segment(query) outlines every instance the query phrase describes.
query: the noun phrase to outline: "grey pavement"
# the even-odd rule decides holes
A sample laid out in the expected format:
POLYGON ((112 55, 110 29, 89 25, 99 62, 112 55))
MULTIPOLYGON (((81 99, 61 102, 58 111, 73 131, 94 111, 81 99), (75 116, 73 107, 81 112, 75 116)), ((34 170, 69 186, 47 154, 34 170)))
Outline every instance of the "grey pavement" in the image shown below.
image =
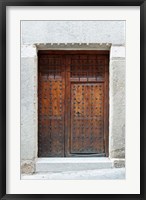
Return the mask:
POLYGON ((37 173, 30 175, 24 175, 24 173, 21 177, 22 180, 110 180, 125 179, 125 168, 114 168, 110 169, 101 169, 93 170, 75 171, 57 172, 51 172, 41 173, 37 173))

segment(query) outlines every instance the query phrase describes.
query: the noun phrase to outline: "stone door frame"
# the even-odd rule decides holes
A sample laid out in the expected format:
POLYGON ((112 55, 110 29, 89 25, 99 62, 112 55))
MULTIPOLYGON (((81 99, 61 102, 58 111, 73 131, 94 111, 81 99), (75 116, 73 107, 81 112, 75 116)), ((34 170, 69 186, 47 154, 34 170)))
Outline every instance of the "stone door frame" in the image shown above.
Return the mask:
POLYGON ((120 45, 104 44, 84 44, 80 43, 70 44, 45 44, 23 45, 21 47, 21 146, 21 173, 31 173, 35 172, 35 163, 37 159, 38 149, 38 97, 37 90, 38 82, 37 78, 38 68, 38 60, 37 51, 40 50, 109 50, 110 59, 109 60, 109 158, 113 159, 116 165, 122 162, 123 165, 125 154, 125 47, 120 45))

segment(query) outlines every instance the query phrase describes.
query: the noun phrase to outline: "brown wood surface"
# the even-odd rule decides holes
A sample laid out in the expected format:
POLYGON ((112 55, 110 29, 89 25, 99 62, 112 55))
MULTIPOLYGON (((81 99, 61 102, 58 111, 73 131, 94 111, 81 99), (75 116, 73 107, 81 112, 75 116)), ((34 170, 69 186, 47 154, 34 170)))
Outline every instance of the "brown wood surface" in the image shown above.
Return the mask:
POLYGON ((45 56, 41 59, 39 59, 39 76, 38 93, 38 97, 39 101, 38 106, 38 110, 39 116, 38 114, 39 125, 38 129, 39 133, 39 157, 45 157, 54 156, 60 157, 64 156, 64 111, 65 89, 64 67, 62 58, 58 56, 58 58, 52 55, 48 57, 45 57, 45 56))
POLYGON ((78 54, 87 55, 91 55, 89 54, 94 55, 92 54, 97 55, 109 55, 109 51, 107 50, 89 50, 91 51, 87 50, 40 50, 39 52, 38 50, 38 54, 39 56, 43 55, 41 56, 48 55, 80 55, 78 54))
POLYGON ((107 51, 39 51, 39 69, 38 78, 39 82, 38 87, 38 135, 39 151, 38 153, 39 157, 50 157, 79 156, 108 156, 108 134, 109 130, 108 125, 109 96, 108 81, 108 56, 107 51))

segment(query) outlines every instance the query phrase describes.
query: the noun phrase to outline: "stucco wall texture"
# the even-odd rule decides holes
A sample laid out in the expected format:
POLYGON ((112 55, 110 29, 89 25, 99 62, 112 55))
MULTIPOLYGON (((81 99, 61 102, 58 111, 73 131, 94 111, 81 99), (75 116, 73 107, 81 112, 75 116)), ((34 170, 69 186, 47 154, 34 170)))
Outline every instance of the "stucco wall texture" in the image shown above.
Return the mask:
POLYGON ((124 45, 125 43, 125 21, 22 21, 21 24, 21 40, 22 44, 46 43, 110 43, 114 45, 124 45))
POLYGON ((94 49, 107 49, 110 51, 109 74, 109 146, 109 158, 122 159, 125 157, 125 72, 126 68, 125 59, 125 21, 22 21, 21 24, 21 158, 22 172, 27 173, 35 171, 35 160, 37 157, 37 89, 37 50, 41 45, 41 49, 51 49, 63 47, 63 49, 94 49))

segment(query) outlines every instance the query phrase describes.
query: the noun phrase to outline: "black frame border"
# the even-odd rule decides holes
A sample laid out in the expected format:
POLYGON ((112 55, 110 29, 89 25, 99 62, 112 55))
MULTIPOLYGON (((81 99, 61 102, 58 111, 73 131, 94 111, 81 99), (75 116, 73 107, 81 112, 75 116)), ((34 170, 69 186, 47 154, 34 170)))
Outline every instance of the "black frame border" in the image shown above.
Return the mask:
POLYGON ((58 200, 69 199, 86 199, 93 198, 105 200, 109 199, 124 200, 122 199, 129 200, 146 200, 146 154, 146 137, 145 135, 146 129, 146 71, 145 66, 146 68, 146 58, 145 60, 146 52, 146 0, 41 0, 0 0, 0 199, 6 200, 9 199, 25 199, 29 200, 34 199, 54 199, 58 200), (140 153, 141 151, 140 158, 140 194, 47 194, 6 194, 6 7, 9 6, 140 6, 140 153))

